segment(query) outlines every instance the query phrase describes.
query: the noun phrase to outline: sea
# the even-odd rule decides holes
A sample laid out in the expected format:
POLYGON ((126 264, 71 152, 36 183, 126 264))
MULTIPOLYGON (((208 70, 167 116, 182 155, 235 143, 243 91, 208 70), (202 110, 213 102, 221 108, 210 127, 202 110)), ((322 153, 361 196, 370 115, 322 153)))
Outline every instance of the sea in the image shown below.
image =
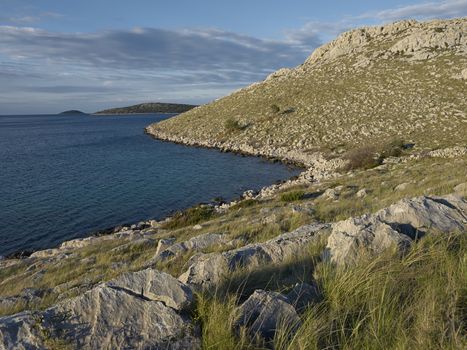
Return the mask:
POLYGON ((144 128, 149 124, 169 118, 174 115, 164 114, 101 116, 77 115, 30 115, 0 116, 0 257, 24 251, 31 251, 54 247, 64 241, 89 235, 97 231, 120 225, 151 219, 161 219, 179 210, 201 203, 208 203, 216 199, 233 200, 249 189, 257 190, 262 187, 298 175, 300 169, 254 157, 237 155, 210 149, 190 147, 156 140, 144 133, 144 128))

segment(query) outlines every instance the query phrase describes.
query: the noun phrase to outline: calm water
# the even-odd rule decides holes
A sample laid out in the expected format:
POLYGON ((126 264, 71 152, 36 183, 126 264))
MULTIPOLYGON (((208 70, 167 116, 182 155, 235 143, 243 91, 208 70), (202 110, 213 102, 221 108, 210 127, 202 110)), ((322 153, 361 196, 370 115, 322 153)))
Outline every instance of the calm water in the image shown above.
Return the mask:
POLYGON ((68 116, 43 115, 39 116, 0 116, 0 256, 21 250, 45 248, 55 246, 63 241, 83 236, 97 230, 150 218, 161 218, 177 209, 183 208, 218 197, 230 199, 240 195, 246 189, 261 187, 297 174, 298 170, 252 157, 244 157, 212 150, 193 148, 157 141, 144 134, 144 127, 155 121, 166 119, 169 115, 100 116, 68 116))

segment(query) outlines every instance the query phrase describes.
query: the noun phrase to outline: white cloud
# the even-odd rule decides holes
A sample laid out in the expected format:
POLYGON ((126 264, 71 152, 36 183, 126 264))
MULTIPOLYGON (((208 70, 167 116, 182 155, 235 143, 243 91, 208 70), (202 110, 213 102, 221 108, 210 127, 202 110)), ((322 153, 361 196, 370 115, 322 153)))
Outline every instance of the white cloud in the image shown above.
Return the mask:
POLYGON ((372 13, 366 13, 356 18, 366 19, 365 18, 383 21, 391 21, 409 18, 429 19, 434 18, 457 17, 462 17, 467 15, 467 0, 446 0, 448 1, 429 2, 425 2, 417 4, 390 9, 372 13))
MULTIPOLYGON (((293 42, 289 40, 279 41, 265 40, 216 29, 188 30, 166 30, 150 28, 138 28, 130 30, 118 30, 89 33, 70 33, 52 32, 30 27, 0 26, 0 76, 9 77, 8 84, 0 85, 0 104, 3 109, 10 108, 19 95, 24 102, 21 108, 27 108, 27 104, 35 106, 46 100, 50 107, 57 103, 64 103, 64 109, 68 100, 85 103, 93 109, 107 107, 124 96, 131 102, 143 101, 146 96, 154 96, 152 100, 164 100, 178 102, 206 102, 240 87, 262 79, 272 71, 285 66, 291 67, 300 64, 320 42, 317 36, 310 35, 302 42, 298 38, 293 42)), ((0 110, 0 114, 9 113, 10 110, 0 110)))

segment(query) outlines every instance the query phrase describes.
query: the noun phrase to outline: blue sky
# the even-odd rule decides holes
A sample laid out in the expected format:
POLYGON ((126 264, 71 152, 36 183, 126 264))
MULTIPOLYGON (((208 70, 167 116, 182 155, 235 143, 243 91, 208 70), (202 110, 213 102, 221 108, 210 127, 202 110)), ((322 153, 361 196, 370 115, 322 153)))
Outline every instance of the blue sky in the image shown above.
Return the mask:
POLYGON ((303 62, 313 49, 344 31, 358 26, 385 23, 407 18, 423 19, 461 17, 467 15, 467 0, 425 1, 421 0, 399 1, 365 0, 361 1, 251 0, 222 1, 206 0, 174 0, 170 1, 148 0, 123 1, 119 0, 0 0, 0 114, 51 113, 73 108, 91 112, 104 108, 153 101, 204 103, 255 81, 262 80, 267 74, 281 67, 293 67, 303 62))

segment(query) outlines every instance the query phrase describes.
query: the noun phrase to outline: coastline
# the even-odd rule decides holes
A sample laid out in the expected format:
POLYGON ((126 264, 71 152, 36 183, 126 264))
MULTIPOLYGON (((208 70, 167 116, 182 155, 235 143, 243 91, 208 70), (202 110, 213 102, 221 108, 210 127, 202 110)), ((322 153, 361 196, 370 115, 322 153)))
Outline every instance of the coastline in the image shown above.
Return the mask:
MULTIPOLYGON (((195 141, 155 134, 149 130, 150 126, 144 129, 146 134, 159 141, 173 143, 189 147, 213 149, 222 152, 244 156, 261 158, 267 161, 284 163, 284 165, 296 167, 302 170, 299 174, 283 180, 277 180, 273 184, 263 187, 257 191, 251 189, 247 190, 240 196, 232 200, 228 203, 222 202, 206 204, 213 207, 217 212, 222 212, 246 199, 260 199, 270 197, 279 191, 302 184, 338 176, 336 171, 342 164, 341 159, 328 161, 319 153, 315 153, 310 156, 288 151, 283 151, 282 156, 270 154, 266 151, 241 146, 236 147, 231 145, 195 141), (298 159, 307 160, 305 162, 298 159)), ((178 210, 174 210, 171 214, 164 216, 160 219, 149 218, 138 222, 113 226, 85 234, 79 238, 63 241, 58 246, 41 249, 26 249, 11 253, 5 256, 0 256, 0 261, 22 259, 33 257, 46 256, 55 253, 60 250, 92 241, 96 238, 108 237, 102 240, 117 238, 124 232, 126 237, 133 230, 139 227, 158 227, 163 223, 170 220, 178 210)), ((192 207, 207 203, 196 203, 192 207)), ((142 114, 153 114, 151 113, 138 113, 142 114)), ((176 115, 180 113, 172 113, 176 115)))
MULTIPOLYGON (((45 248, 33 249, 26 249, 12 252, 6 255, 0 255, 0 265, 5 262, 30 258, 45 257, 54 255, 61 251, 66 251, 101 241, 124 238, 134 234, 139 235, 141 230, 148 229, 159 228, 162 224, 171 220, 178 212, 182 212, 190 208, 205 205, 213 207, 216 212, 222 212, 244 200, 254 197, 263 197, 266 193, 270 195, 287 184, 294 184, 306 170, 304 165, 296 162, 239 151, 231 151, 227 149, 222 149, 166 140, 157 138, 146 132, 150 136, 157 140, 164 142, 169 142, 189 147, 214 149, 221 152, 226 152, 248 157, 256 157, 271 162, 279 162, 287 166, 291 166, 303 170, 297 175, 284 179, 275 180, 272 184, 263 187, 258 190, 249 189, 244 191, 242 195, 232 198, 229 202, 221 201, 199 202, 185 208, 179 209, 173 209, 169 214, 163 215, 159 218, 148 218, 141 221, 121 224, 85 233, 80 237, 66 240, 55 246, 45 248)), ((143 236, 147 234, 154 234, 150 230, 142 232, 143 236)), ((147 115, 152 113, 137 113, 147 115)), ((171 113, 175 115, 180 113, 171 113)))

